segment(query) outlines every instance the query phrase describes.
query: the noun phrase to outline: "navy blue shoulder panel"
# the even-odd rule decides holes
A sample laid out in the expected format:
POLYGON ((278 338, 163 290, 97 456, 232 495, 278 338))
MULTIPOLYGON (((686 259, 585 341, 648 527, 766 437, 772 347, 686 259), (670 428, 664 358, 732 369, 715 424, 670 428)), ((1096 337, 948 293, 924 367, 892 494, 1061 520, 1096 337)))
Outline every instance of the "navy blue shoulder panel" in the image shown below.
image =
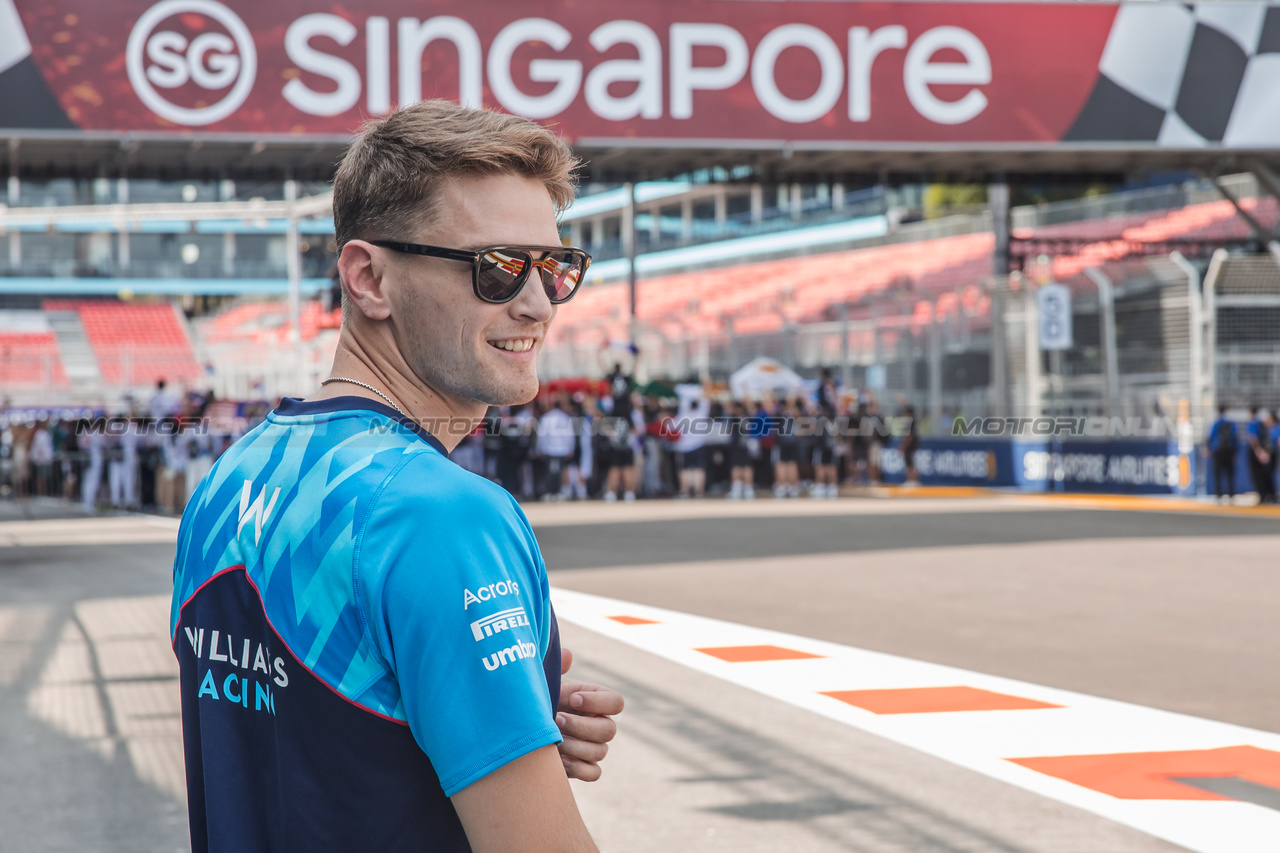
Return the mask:
POLYGON ((411 430, 446 457, 450 454, 441 441, 422 427, 418 422, 385 404, 367 398, 355 396, 345 396, 313 401, 305 401, 300 398, 283 397, 273 412, 286 417, 301 416, 310 416, 329 413, 352 411, 371 411, 382 415, 411 430))
MULTIPOLYGON (((181 670, 182 709, 192 846, 194 853, 278 853, 282 851, 470 851, 470 847, 451 801, 445 797, 434 769, 404 724, 352 704, 307 670, 272 628, 264 613, 261 597, 241 566, 215 574, 182 608, 174 643, 181 670)), ((545 664, 552 697, 558 697, 560 644, 556 630, 545 664)))

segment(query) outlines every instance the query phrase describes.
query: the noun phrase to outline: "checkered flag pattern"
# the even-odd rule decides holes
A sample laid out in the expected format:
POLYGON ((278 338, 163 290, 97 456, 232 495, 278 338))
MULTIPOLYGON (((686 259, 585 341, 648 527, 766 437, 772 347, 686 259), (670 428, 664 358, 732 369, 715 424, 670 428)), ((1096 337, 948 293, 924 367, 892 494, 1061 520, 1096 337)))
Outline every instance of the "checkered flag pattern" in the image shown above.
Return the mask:
POLYGON ((1152 142, 1168 148, 1194 148, 1216 145, 1235 148, 1274 147, 1280 142, 1280 5, 1211 1, 1192 4, 1168 3, 1128 3, 1119 9, 1103 53, 1095 88, 1063 141, 1115 141, 1152 142))
POLYGON ((31 57, 31 46, 21 19, 13 0, 0 0, 0 127, 74 128, 31 57))

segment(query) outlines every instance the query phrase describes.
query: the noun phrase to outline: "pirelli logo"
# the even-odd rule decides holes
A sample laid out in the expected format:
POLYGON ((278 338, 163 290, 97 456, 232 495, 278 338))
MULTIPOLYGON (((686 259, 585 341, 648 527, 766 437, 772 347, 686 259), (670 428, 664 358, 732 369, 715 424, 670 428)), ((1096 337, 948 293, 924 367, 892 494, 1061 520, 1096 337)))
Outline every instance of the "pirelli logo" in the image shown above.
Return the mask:
POLYGON ((521 626, 530 625, 523 607, 516 607, 493 614, 471 623, 470 625, 474 638, 478 642, 497 633, 521 626))

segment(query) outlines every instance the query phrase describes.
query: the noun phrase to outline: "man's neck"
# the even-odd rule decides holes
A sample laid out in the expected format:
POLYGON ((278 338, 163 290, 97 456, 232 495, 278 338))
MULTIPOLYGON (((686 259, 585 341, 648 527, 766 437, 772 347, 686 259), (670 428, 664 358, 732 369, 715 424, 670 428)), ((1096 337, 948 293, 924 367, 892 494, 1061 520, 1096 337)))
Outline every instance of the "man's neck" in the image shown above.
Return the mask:
POLYGON ((364 346, 345 326, 341 331, 330 377, 354 381, 350 382, 329 382, 307 397, 308 402, 343 396, 361 396, 384 404, 389 400, 399 411, 435 437, 450 451, 482 420, 486 409, 483 404, 466 405, 454 403, 422 382, 399 356, 389 357, 364 346), (385 395, 385 399, 369 389, 354 383, 362 383, 385 395))

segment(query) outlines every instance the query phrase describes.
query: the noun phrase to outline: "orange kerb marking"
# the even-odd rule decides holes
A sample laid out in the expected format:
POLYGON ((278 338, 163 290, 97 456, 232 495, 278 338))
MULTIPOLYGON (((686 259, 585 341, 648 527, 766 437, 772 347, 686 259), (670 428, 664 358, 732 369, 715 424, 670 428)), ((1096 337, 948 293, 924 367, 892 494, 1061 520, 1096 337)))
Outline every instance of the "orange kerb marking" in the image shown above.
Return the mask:
POLYGON ((640 625, 661 624, 659 621, 626 615, 607 616, 608 620, 609 619, 625 625, 640 625))
POLYGON ((939 687, 841 691, 824 692, 821 694, 880 715, 949 712, 1043 709, 1063 707, 1048 703, 965 686, 939 687))
POLYGON ((1175 782, 1176 777, 1238 777, 1267 787, 1280 788, 1280 753, 1251 746, 1236 746, 1207 750, 1042 757, 1007 759, 1013 763, 1121 799, 1152 800, 1231 800, 1231 798, 1175 782))
POLYGON ((697 651, 730 663, 807 659, 820 658, 824 656, 772 645, 756 645, 750 646, 712 647, 694 649, 697 651))

